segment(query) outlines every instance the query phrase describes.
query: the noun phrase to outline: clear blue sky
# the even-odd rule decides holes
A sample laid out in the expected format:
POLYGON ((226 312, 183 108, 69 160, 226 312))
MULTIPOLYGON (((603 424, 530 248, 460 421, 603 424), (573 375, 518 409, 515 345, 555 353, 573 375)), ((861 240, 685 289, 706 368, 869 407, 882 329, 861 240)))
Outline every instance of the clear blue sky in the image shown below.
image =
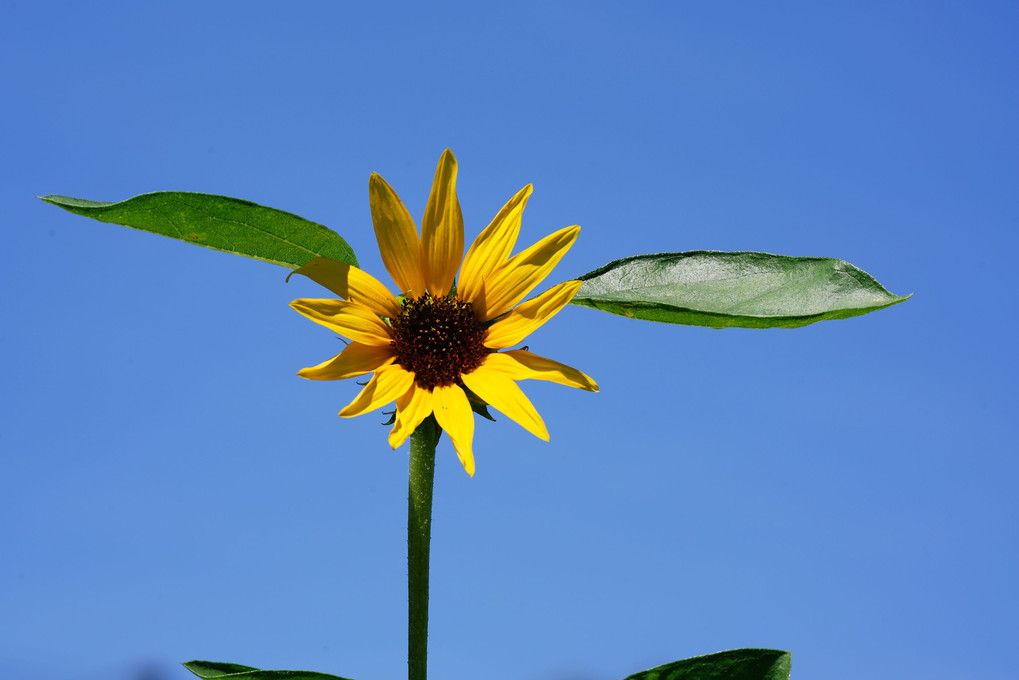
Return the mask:
POLYGON ((184 680, 177 662, 201 657, 269 668, 307 668, 365 680, 405 678, 406 449, 391 452, 379 416, 338 419, 356 384, 304 382, 294 374, 339 350, 334 336, 290 310, 288 300, 321 295, 310 281, 285 282, 283 269, 72 216, 34 198, 49 192, 111 201, 166 188, 233 195, 294 212, 340 231, 367 269, 385 279, 370 223, 366 185, 372 170, 384 175, 419 219, 441 150, 452 147, 460 162, 459 194, 470 240, 520 186, 533 182, 521 243, 575 223, 584 229, 550 284, 637 253, 702 249, 761 251, 847 258, 911 301, 876 314, 789 331, 723 331, 635 322, 572 306, 527 341, 531 349, 581 368, 601 383, 596 395, 540 382, 523 384, 552 432, 545 444, 504 418, 476 426, 477 476, 467 478, 446 439, 438 450, 433 546, 431 673, 438 680, 612 680, 673 659, 744 646, 791 649, 797 678, 1019 678, 1016 419, 1016 232, 1019 225, 1019 10, 1013 2, 515 3, 496 8, 479 3, 38 3, 0 2, 0 209, 4 235, 0 415, 0 675, 35 680, 184 680))

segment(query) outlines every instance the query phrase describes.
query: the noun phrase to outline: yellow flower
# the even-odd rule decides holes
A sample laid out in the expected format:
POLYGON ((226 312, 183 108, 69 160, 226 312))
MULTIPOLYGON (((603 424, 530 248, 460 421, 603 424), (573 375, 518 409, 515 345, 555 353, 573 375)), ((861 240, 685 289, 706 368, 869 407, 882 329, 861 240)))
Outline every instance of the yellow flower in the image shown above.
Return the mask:
POLYGON ((440 158, 419 234, 414 221, 393 189, 377 173, 370 176, 369 191, 373 222, 383 262, 403 296, 402 302, 375 278, 357 268, 326 258, 315 258, 297 270, 343 299, 298 299, 290 304, 301 314, 352 341, 341 353, 319 365, 301 370, 297 375, 313 380, 335 380, 375 373, 356 399, 338 414, 342 417, 357 416, 396 401, 395 424, 387 440, 394 449, 400 445, 431 414, 449 436, 468 475, 475 473, 472 445, 474 422, 467 390, 543 440, 550 439, 541 417, 515 381, 525 379, 547 380, 596 392, 596 383, 580 371, 521 349, 501 351, 518 344, 571 300, 581 282, 567 281, 522 304, 517 304, 545 278, 575 241, 580 229, 575 225, 556 232, 511 258, 531 186, 524 187, 506 204, 464 255, 463 219, 455 190, 457 163, 448 148, 440 158))

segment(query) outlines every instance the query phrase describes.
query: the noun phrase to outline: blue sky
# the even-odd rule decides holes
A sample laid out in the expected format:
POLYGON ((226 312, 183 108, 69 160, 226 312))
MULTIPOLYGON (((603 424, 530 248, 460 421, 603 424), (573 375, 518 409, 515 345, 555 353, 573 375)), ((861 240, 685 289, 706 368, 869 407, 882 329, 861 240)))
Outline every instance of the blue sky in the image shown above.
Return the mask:
POLYGON ((520 243, 578 223, 582 236, 548 282, 559 282, 629 254, 703 249, 844 257, 911 301, 872 315, 789 331, 715 330, 635 322, 572 306, 527 341, 532 350, 581 368, 601 384, 597 395, 543 383, 523 384, 552 432, 546 444, 504 418, 476 425, 477 476, 466 477, 447 440, 439 444, 433 536, 430 668, 435 679, 610 680, 674 659, 738 647, 790 648, 798 678, 1015 678, 1018 590, 1014 251, 1019 197, 1019 10, 1009 2, 541 3, 505 6, 317 3, 0 3, 3 267, 8 293, 0 299, 5 388, 0 397, 0 663, 13 678, 174 680, 191 676, 175 663, 199 657, 269 668, 305 668, 366 680, 405 677, 406 449, 389 450, 381 417, 335 418, 359 387, 300 380, 294 373, 337 352, 335 337, 291 311, 287 301, 322 295, 311 281, 284 282, 285 270, 70 215, 34 198, 52 193, 112 201, 163 188, 233 195, 296 213, 340 231, 366 268, 386 280, 369 223, 368 174, 382 173, 419 219, 440 152, 450 146, 460 160, 459 191, 469 241, 520 187, 534 183, 520 243))

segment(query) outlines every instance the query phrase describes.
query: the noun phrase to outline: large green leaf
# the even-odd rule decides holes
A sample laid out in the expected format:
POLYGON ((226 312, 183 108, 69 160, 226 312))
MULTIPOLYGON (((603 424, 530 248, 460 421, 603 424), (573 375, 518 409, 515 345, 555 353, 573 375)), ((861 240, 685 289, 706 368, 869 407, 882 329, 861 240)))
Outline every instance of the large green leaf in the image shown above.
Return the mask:
POLYGON ((348 679, 326 674, 308 671, 270 670, 260 670, 247 666, 236 664, 193 660, 182 664, 187 669, 203 680, 209 680, 221 678, 225 680, 348 680, 348 679))
POLYGON ((846 318, 881 309, 908 299, 890 293, 870 275, 847 262, 832 258, 793 257, 754 252, 691 251, 687 252, 640 255, 618 260, 580 277, 583 283, 571 303, 628 317, 668 323, 713 327, 774 328, 795 328, 822 320, 846 318))
POLYGON ((783 651, 764 649, 736 649, 677 661, 628 676, 625 680, 789 680, 791 665, 791 653, 783 651))
POLYGON ((327 227, 286 212, 236 198, 199 193, 179 192, 156 192, 137 196, 118 203, 98 202, 56 195, 43 196, 39 198, 71 212, 105 222, 113 223, 159 234, 205 247, 254 258, 295 270, 316 256, 325 256, 357 267, 357 262, 352 250, 342 237, 327 227))

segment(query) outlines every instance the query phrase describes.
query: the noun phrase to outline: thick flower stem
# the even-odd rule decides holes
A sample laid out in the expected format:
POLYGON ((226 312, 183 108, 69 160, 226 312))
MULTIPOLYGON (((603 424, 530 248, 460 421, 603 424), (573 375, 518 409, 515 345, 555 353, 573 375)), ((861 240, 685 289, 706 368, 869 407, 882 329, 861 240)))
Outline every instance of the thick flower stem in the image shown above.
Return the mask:
POLYGON ((410 436, 409 492, 408 507, 408 578, 409 612, 408 663, 409 680, 427 680, 427 645, 429 578, 429 554, 435 451, 440 431, 433 417, 429 415, 410 436))

